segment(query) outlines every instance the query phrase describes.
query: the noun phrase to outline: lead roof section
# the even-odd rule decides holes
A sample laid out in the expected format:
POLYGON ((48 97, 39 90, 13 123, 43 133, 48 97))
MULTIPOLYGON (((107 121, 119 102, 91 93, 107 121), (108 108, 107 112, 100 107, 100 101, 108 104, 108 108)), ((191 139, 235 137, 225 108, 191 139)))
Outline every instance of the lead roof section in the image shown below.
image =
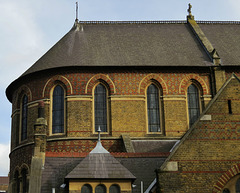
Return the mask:
POLYGON ((109 153, 91 153, 78 164, 65 178, 70 179, 125 179, 134 180, 137 178, 109 153))
POLYGON ((74 25, 72 29, 30 68, 25 72, 22 76, 35 72, 43 70, 61 67, 78 66, 164 66, 207 66, 212 64, 210 60, 187 23, 175 22, 176 23, 165 22, 129 22, 103 23, 105 22, 87 23, 81 22, 74 25))

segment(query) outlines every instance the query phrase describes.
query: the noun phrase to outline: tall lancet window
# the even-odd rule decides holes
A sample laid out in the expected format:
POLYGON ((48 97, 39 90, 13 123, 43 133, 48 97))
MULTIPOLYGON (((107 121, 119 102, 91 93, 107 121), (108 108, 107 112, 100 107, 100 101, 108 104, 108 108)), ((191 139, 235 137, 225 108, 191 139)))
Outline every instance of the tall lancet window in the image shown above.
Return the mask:
POLYGON ((192 126, 193 124, 198 118, 200 114, 200 110, 199 97, 199 92, 197 87, 193 84, 192 84, 188 87, 187 91, 188 99, 188 105, 189 121, 189 125, 192 126))
POLYGON ((99 126, 102 132, 107 132, 107 91, 105 86, 101 84, 98 84, 95 89, 94 94, 94 103, 95 121, 95 133, 96 131, 97 133, 99 126))
POLYGON ((160 117, 159 102, 160 100, 159 95, 159 91, 158 87, 153 84, 151 84, 147 89, 147 101, 148 119, 148 131, 151 132, 159 132, 161 131, 160 122, 160 117))
POLYGON ((57 85, 54 89, 52 99, 52 134, 60 133, 64 133, 64 89, 59 85, 57 85))
POLYGON ((25 140, 26 138, 27 140, 27 121, 28 107, 27 109, 28 98, 25 94, 22 99, 21 110, 21 141, 25 140))

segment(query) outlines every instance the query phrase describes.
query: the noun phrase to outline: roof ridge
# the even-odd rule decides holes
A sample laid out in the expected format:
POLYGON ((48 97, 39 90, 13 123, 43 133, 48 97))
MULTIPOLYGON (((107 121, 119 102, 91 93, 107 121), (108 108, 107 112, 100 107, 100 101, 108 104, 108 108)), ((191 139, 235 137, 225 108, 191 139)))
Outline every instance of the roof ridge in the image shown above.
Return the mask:
POLYGON ((208 21, 200 20, 196 20, 196 23, 199 24, 240 24, 240 21, 208 21))
POLYGON ((172 23, 179 24, 185 24, 188 22, 185 20, 158 20, 154 21, 156 20, 148 20, 146 21, 80 21, 77 23, 82 24, 168 24, 172 23))

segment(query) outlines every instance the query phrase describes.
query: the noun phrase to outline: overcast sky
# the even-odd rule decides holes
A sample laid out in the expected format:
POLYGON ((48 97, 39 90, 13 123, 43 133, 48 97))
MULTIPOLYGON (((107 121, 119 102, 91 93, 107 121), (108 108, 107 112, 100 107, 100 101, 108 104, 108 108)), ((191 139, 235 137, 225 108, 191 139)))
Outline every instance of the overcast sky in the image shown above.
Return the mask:
MULTIPOLYGON (((6 87, 23 73, 64 35, 69 31, 73 24, 75 19, 75 0, 43 0, 39 1, 25 0, 0 0, 0 133, 0 176, 4 175, 8 175, 9 167, 9 161, 8 157, 9 151, 11 124, 11 103, 6 99, 5 92, 6 87)), ((188 3, 192 3, 192 12, 196 20, 227 21, 240 20, 240 0, 193 0, 189 1, 185 0, 96 0, 78 0, 79 4, 79 20, 115 20, 119 21, 152 20, 185 20, 187 13, 188 3)))

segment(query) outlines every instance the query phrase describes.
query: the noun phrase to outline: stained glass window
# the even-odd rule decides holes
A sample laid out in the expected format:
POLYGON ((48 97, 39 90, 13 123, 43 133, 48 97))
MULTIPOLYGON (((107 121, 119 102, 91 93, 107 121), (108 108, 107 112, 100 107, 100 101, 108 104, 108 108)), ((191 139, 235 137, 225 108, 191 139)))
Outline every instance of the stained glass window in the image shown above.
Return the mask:
POLYGON ((161 131, 160 124, 160 120, 159 103, 159 89, 153 84, 152 84, 148 87, 147 92, 147 99, 148 117, 148 126, 149 132, 159 132, 161 131))
POLYGON ((107 95, 105 86, 101 85, 103 84, 98 84, 95 89, 94 95, 95 117, 95 131, 97 131, 100 126, 100 128, 102 132, 107 132, 107 95))
POLYGON ((191 84, 188 88, 187 92, 188 98, 188 104, 189 120, 189 125, 192 126, 193 124, 198 118, 200 114, 199 99, 199 95, 198 88, 193 84, 191 84))
POLYGON ((59 85, 57 85, 54 89, 53 93, 52 106, 52 132, 53 134, 58 133, 64 133, 64 92, 63 88, 59 85))
POLYGON ((22 99, 21 117, 21 140, 23 140, 27 139, 27 121, 28 107, 27 109, 28 98, 25 94, 22 99))

